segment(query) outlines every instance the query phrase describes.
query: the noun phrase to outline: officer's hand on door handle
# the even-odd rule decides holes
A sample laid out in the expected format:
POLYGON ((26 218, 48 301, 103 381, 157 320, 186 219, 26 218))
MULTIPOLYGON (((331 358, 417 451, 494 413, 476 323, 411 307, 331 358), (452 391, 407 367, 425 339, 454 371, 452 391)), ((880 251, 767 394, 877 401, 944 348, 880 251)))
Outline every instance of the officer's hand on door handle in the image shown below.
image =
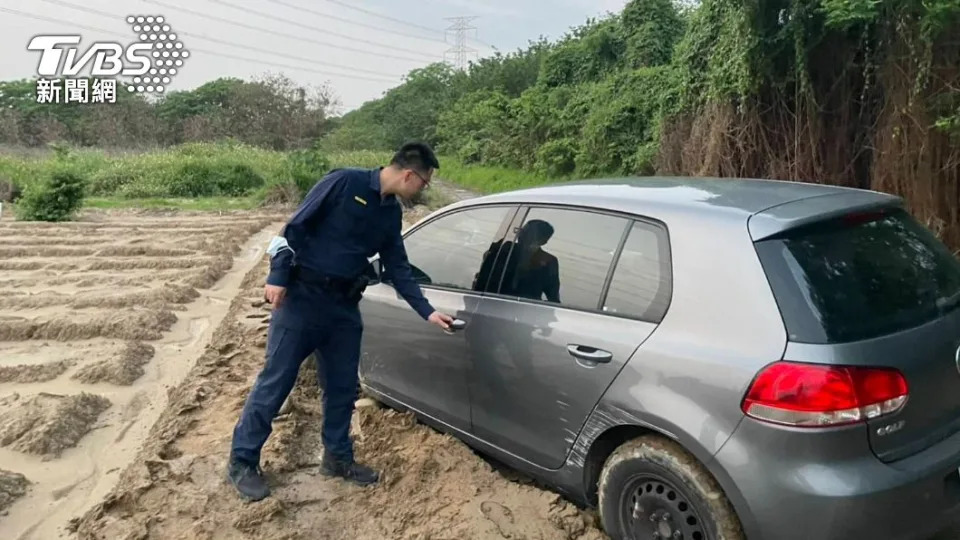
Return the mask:
POLYGON ((286 288, 269 284, 265 286, 265 291, 264 295, 266 300, 276 308, 281 304, 285 296, 286 288))
POLYGON ((435 324, 439 326, 443 329, 448 331, 450 330, 450 326, 454 321, 453 317, 435 310, 428 318, 428 322, 435 324))

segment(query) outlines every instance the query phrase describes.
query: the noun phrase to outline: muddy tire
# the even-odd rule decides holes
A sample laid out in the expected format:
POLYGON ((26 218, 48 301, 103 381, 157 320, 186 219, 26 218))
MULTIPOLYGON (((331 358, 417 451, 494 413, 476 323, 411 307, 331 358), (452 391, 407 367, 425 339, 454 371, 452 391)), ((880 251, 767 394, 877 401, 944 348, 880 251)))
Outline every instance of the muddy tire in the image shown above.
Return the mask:
POLYGON ((598 488, 600 517, 604 528, 613 540, 643 539, 722 540, 744 540, 745 536, 732 506, 712 476, 693 456, 676 443, 656 436, 644 436, 624 443, 609 456, 601 473, 598 488))

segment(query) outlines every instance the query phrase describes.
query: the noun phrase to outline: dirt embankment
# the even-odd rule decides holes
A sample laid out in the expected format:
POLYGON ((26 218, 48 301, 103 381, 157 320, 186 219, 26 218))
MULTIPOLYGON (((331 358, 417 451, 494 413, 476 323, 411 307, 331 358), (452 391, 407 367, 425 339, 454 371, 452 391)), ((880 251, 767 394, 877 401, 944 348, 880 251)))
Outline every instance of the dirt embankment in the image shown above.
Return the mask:
POLYGON ((171 391, 169 407, 163 412, 134 463, 123 471, 117 484, 103 502, 71 523, 80 540, 124 538, 293 538, 369 540, 378 539, 517 539, 598 540, 604 538, 593 513, 585 513, 555 494, 515 480, 491 466, 459 441, 416 422, 412 416, 366 403, 357 410, 353 424, 358 459, 383 471, 382 483, 366 490, 318 474, 321 443, 322 408, 312 360, 305 361, 288 411, 276 420, 273 433, 264 450, 263 465, 274 496, 258 503, 243 503, 223 478, 232 430, 251 384, 262 366, 269 309, 261 300, 266 259, 246 277, 241 290, 205 352, 182 385, 171 391))

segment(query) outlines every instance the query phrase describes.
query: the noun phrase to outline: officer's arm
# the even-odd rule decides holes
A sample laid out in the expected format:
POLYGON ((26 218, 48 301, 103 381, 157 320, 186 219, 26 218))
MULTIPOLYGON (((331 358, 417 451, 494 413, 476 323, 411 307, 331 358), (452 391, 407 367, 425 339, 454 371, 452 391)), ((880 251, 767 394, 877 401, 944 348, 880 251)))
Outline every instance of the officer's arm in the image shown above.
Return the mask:
POLYGON ((426 321, 435 310, 423 295, 419 286, 414 280, 402 239, 398 231, 385 244, 380 251, 381 260, 389 270, 394 287, 413 309, 426 321))
POLYGON ((328 212, 333 202, 342 189, 344 175, 337 173, 327 175, 310 190, 301 204, 285 226, 282 236, 276 237, 271 244, 271 254, 270 271, 266 280, 267 284, 284 287, 288 285, 290 272, 295 262, 296 253, 303 245, 303 240, 309 228, 319 222, 328 212))
POLYGON ((559 265, 558 260, 554 257, 550 262, 548 268, 548 276, 547 285, 545 293, 548 301, 556 303, 560 303, 560 299, 559 292, 560 288, 559 275, 559 265))

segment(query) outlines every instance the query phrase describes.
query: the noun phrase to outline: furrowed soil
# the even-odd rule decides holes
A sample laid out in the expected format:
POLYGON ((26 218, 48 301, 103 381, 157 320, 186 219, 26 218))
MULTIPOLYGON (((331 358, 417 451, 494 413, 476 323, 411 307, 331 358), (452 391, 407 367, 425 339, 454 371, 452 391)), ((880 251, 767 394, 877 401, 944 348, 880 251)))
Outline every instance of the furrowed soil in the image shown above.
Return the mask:
POLYGON ((352 428, 358 458, 383 471, 381 485, 365 489, 320 475, 322 408, 312 360, 305 361, 288 410, 274 421, 274 431, 263 452, 263 467, 274 493, 269 499, 254 504, 241 501, 223 477, 233 428, 254 379, 262 365, 271 306, 262 302, 262 289, 268 261, 264 256, 243 280, 239 292, 182 384, 170 390, 170 399, 135 459, 120 472, 115 486, 100 503, 70 522, 70 531, 82 539, 219 539, 223 538, 316 539, 602 539, 595 518, 557 496, 488 463, 458 441, 417 422, 411 415, 385 409, 366 399, 360 400, 352 428))
POLYGON ((0 515, 0 539, 46 539, 69 536, 64 526, 103 499, 115 485, 121 471, 130 464, 168 402, 168 390, 182 383, 225 316, 244 276, 261 261, 270 236, 280 229, 287 212, 218 213, 87 211, 75 223, 18 223, 5 215, 0 224, 0 515))

